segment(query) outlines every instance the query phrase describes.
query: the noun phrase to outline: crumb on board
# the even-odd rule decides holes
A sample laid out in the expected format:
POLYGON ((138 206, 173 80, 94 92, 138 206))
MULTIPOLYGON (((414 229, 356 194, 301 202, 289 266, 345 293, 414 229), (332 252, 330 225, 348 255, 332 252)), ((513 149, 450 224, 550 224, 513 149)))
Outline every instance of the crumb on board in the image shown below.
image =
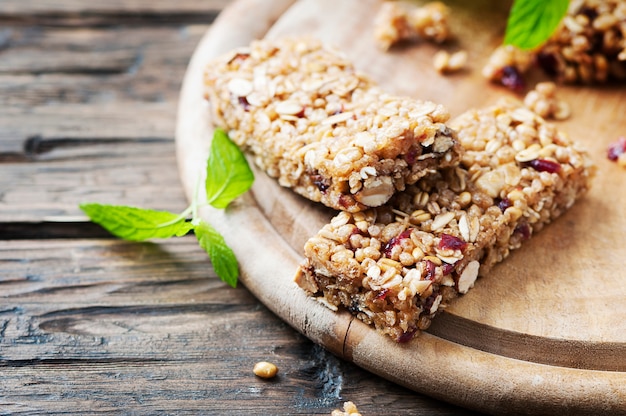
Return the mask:
POLYGON ((386 50, 399 42, 423 39, 438 43, 442 43, 450 38, 450 30, 448 20, 449 8, 441 2, 436 1, 420 6, 407 2, 399 1, 389 1, 383 3, 375 19, 374 32, 375 39, 382 50, 386 50))
POLYGON ((346 401, 343 406, 343 410, 337 409, 333 410, 331 414, 331 416, 361 416, 361 414, 358 410, 355 404, 351 401, 346 401))
POLYGON ((557 88, 555 83, 551 82, 540 82, 535 87, 535 88, 527 93, 524 99, 525 106, 540 116, 547 119, 564 120, 570 117, 571 113, 570 107, 568 103, 559 99, 556 95, 557 88))
POLYGON ((532 62, 532 56, 530 52, 524 51, 512 45, 501 45, 491 54, 486 65, 483 67, 482 74, 485 78, 495 83, 501 84, 515 91, 522 91, 526 86, 524 75, 530 67, 532 62))
POLYGON ((463 50, 458 51, 453 53, 450 53, 444 50, 440 50, 434 55, 433 60, 433 65, 437 72, 444 74, 449 73, 457 72, 463 70, 466 66, 468 58, 467 52, 463 50))
POLYGON ((254 374, 260 378, 269 379, 273 378, 277 375, 278 371, 278 367, 274 364, 266 361, 263 361, 256 363, 253 369, 254 374))
POLYGON ((613 142, 607 149, 607 157, 610 161, 615 162, 619 165, 626 168, 626 137, 620 137, 617 141, 613 142))

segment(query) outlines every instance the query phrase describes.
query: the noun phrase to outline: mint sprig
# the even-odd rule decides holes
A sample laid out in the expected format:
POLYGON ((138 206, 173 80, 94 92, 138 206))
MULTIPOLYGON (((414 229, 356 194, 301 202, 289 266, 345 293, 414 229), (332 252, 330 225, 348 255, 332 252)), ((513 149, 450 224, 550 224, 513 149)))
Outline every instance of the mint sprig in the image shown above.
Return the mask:
MULTIPOLYGON (((219 278, 232 287, 236 287, 239 272, 237 260, 232 250, 226 243, 224 239, 211 225, 199 218, 197 212, 200 205, 196 194, 190 205, 181 214, 120 205, 110 205, 94 203, 84 203, 79 206, 92 220, 116 236, 131 241, 143 241, 155 238, 167 238, 184 235, 193 230, 200 245, 207 253, 219 278)), ((209 204, 220 209, 226 208, 232 201, 250 188, 254 180, 254 176, 241 150, 231 141, 223 130, 215 129, 209 156, 207 161, 205 185, 206 191, 206 201, 203 205, 209 204)))
POLYGON ((524 50, 531 50, 543 44, 554 32, 565 15, 569 5, 569 0, 515 0, 512 7, 508 18, 504 41, 505 45, 513 45, 524 50))

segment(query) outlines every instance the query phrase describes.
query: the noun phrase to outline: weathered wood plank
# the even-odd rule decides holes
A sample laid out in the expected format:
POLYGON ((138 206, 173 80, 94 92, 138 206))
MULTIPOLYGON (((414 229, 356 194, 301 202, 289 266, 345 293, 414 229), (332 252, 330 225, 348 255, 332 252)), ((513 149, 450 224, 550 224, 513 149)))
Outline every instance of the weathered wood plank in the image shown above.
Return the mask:
POLYGON ((17 0, 3 0, 0 4, 0 22, 8 22, 26 25, 83 26, 110 26, 124 24, 135 24, 140 23, 144 25, 159 24, 178 24, 184 22, 189 23, 193 22, 202 23, 211 22, 222 9, 228 4, 231 0, 181 0, 177 1, 169 0, 137 0, 127 1, 121 0, 88 2, 79 0, 61 1, 48 0, 44 1, 29 0, 25 1, 17 0))
POLYGON ((220 11, 229 4, 232 0, 116 0, 96 1, 70 0, 59 1, 55 0, 1 0, 0 5, 0 14, 19 14, 30 15, 38 13, 104 13, 108 12, 119 13, 136 13, 152 11, 164 14, 179 11, 194 11, 211 10, 220 11))
POLYGON ((0 281, 0 366, 3 378, 0 388, 0 408, 5 412, 24 414, 47 414, 96 412, 145 414, 164 413, 189 414, 328 414, 346 400, 354 400, 365 414, 390 415, 430 409, 432 415, 453 415, 459 410, 403 389, 336 358, 298 334, 257 302, 245 288, 232 289, 217 279, 204 252, 198 247, 193 237, 185 237, 173 241, 141 244, 110 240, 38 241, 0 241, 0 261, 3 271, 0 281), (250 369, 260 359, 275 362, 280 368, 278 379, 268 382, 256 378, 250 369))
POLYGON ((70 217, 83 216, 77 205, 82 202, 93 202, 128 205, 181 212, 187 205, 177 174, 173 142, 155 139, 151 140, 120 140, 99 144, 93 140, 70 140, 42 154, 35 154, 31 163, 3 163, 0 178, 0 222, 7 223, 17 222, 72 221, 70 217))
POLYGON ((22 154, 29 153, 27 140, 34 137, 44 139, 137 139, 146 138, 173 139, 176 106, 175 102, 146 103, 136 102, 114 102, 97 105, 63 104, 36 107, 28 109, 5 107, 0 114, 0 154, 22 154))
POLYGON ((29 107, 59 103, 104 103, 116 101, 176 101, 181 80, 191 54, 200 38, 207 29, 206 25, 197 26, 142 28, 83 29, 38 29, 11 28, 5 38, 5 44, 0 63, 0 106, 29 107))

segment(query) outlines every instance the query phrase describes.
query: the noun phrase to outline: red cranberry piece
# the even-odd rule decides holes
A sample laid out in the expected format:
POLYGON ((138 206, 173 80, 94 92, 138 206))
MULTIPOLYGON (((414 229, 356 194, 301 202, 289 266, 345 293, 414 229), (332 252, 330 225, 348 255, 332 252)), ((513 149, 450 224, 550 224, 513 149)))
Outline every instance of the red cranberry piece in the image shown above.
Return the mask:
POLYGON ((506 66, 502 68, 502 72, 501 83, 506 87, 512 90, 517 92, 521 92, 525 87, 525 81, 522 75, 518 69, 514 66, 506 66))
POLYGON ((251 55, 247 53, 238 53, 228 62, 229 64, 236 61, 242 61, 246 59, 251 55))
POLYGON ((498 208, 503 212, 508 208, 512 206, 514 204, 507 198, 502 198, 497 204, 498 208))
POLYGON ((393 248, 397 245, 401 244, 402 240, 407 239, 405 238, 410 238, 411 233, 411 229, 406 229, 408 230, 404 230, 401 234, 392 238, 387 242, 383 248, 383 252, 388 258, 391 254, 391 252, 393 248))
POLYGON ((558 163, 550 160, 544 159, 535 159, 528 162, 528 165, 540 172, 556 173, 561 170, 561 165, 558 163))
POLYGON ((409 329, 398 337, 396 341, 399 343, 405 343, 413 339, 417 331, 417 328, 409 328, 409 329))
POLYGON ((418 150, 414 147, 413 147, 409 149, 409 150, 405 155, 405 159, 408 164, 413 165, 417 160, 418 155, 419 157, 418 150))
POLYGON ((449 274, 452 273, 455 269, 455 264, 451 264, 445 263, 442 266, 442 272, 444 276, 449 274))
POLYGON ((441 239, 438 246, 441 249, 462 250, 466 247, 467 243, 463 240, 457 237, 443 233, 441 236, 441 239))
POLYGON ((238 99, 239 104, 242 106, 245 111, 247 111, 249 110, 251 106, 246 97, 245 96, 243 97, 239 96, 238 99))
POLYGON ((378 300, 384 300, 388 294, 390 290, 385 288, 375 296, 375 299, 378 300))
POLYGON ((617 142, 611 144, 608 149, 607 154, 608 159, 612 161, 616 161, 622 153, 626 153, 626 137, 620 137, 617 142))
POLYGON ((343 194, 339 196, 339 198, 338 203, 344 208, 346 209, 352 205, 353 200, 349 197, 346 195, 343 194))
POLYGON ((427 311, 430 315, 430 311, 435 301, 439 294, 439 292, 437 291, 433 291, 433 292, 429 297, 425 299, 423 305, 422 304, 423 311, 427 311))
POLYGON ((436 266, 432 261, 428 260, 426 262, 426 276, 425 276, 427 280, 434 280, 436 275, 436 266))
POLYGON ((526 223, 520 223, 522 224, 518 224, 514 231, 516 233, 520 234, 523 240, 528 240, 531 236, 531 230, 530 226, 526 223))
POLYGON ((356 251, 356 248, 352 246, 350 238, 354 235, 363 235, 363 234, 359 229, 355 227, 348 238, 347 242, 345 244, 346 248, 354 252, 356 251))
POLYGON ((328 179, 323 177, 319 174, 313 174, 312 176, 311 174, 311 179, 314 185, 323 193, 327 192, 326 191, 330 186, 328 179))

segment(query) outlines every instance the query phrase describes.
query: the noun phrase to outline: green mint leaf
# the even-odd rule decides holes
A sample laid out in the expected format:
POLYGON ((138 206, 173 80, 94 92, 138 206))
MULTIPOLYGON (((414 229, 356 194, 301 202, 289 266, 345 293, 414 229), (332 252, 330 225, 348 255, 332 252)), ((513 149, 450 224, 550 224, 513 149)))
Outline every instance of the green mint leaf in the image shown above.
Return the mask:
POLYGON ((569 5, 569 0, 515 0, 509 15, 504 41, 505 45, 513 45, 524 50, 531 50, 541 45, 552 35, 566 13, 569 5))
POLYGON ((207 173, 205 185, 207 198, 207 202, 216 208, 226 208, 229 203, 237 197, 247 191, 251 186, 254 180, 254 176, 243 154, 236 144, 232 142, 224 131, 220 129, 215 129, 210 151, 209 157, 207 161, 207 173))
POLYGON ((200 245, 207 253, 213 265, 215 271, 219 278, 228 284, 232 287, 236 287, 239 272, 237 260, 234 253, 226 243, 221 235, 212 227, 201 219, 195 226, 194 231, 200 245))
POLYGON ((193 228, 193 225, 185 220, 185 216, 163 211, 158 211, 125 206, 108 205, 93 203, 84 203, 79 206, 90 218, 94 222, 100 225, 116 236, 127 240, 136 241, 141 241, 153 238, 168 238, 174 236, 180 236, 184 235, 193 228))

